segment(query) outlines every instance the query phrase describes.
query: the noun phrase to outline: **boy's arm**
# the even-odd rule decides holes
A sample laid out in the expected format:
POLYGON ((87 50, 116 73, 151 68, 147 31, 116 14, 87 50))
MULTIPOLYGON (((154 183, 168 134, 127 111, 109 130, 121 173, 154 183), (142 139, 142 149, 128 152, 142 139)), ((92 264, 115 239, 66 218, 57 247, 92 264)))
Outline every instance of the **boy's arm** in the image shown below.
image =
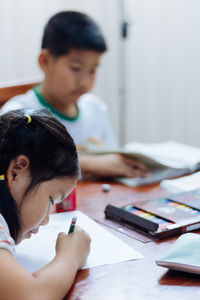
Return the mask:
POLYGON ((125 156, 120 154, 111 154, 97 155, 79 154, 79 160, 82 172, 83 177, 87 178, 90 177, 147 177, 148 172, 147 168, 140 162, 134 159, 125 156))

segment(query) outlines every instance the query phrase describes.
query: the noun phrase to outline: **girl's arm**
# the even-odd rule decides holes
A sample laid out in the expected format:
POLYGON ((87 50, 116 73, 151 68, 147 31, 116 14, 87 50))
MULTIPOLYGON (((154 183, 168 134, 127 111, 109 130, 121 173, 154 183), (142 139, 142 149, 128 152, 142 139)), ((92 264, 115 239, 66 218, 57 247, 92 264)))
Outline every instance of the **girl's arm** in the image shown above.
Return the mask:
POLYGON ((49 264, 32 274, 28 273, 15 259, 6 249, 0 249, 0 299, 7 300, 15 299, 16 300, 58 300, 62 299, 66 295, 73 283, 78 269, 80 269, 84 264, 89 252, 90 238, 84 231, 76 227, 74 233, 67 235, 63 233, 59 234, 56 246, 56 256, 49 264))

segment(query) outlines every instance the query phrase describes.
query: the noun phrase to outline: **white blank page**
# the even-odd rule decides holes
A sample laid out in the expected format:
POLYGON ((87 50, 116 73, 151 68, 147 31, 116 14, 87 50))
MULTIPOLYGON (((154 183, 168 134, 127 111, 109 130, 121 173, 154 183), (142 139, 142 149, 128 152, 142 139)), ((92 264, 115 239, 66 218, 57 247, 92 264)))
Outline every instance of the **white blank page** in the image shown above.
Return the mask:
POLYGON ((25 267, 28 271, 33 272, 36 270, 41 268, 53 259, 55 255, 55 245, 57 236, 59 232, 68 232, 72 217, 77 215, 77 225, 81 226, 90 236, 92 240, 90 252, 88 259, 84 268, 88 268, 96 266, 114 263, 143 258, 143 256, 138 252, 130 247, 125 243, 105 229, 86 215, 79 211, 72 211, 74 212, 59 213, 50 215, 50 223, 46 226, 41 226, 39 232, 31 237, 30 239, 22 241, 19 245, 16 246, 16 258, 19 263, 25 267))

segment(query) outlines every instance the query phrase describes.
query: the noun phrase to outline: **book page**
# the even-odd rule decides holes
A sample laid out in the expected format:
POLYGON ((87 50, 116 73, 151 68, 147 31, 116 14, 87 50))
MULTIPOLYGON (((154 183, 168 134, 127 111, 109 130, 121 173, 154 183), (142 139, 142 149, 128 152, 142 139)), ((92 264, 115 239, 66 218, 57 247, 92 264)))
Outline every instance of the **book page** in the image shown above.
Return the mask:
POLYGON ((131 260, 140 259, 144 257, 141 254, 113 235, 86 215, 79 211, 71 211, 73 212, 59 213, 50 215, 50 223, 46 226, 41 226, 39 232, 31 237, 30 239, 22 241, 16 248, 17 255, 16 258, 18 262, 26 268, 29 272, 33 272, 36 270, 41 268, 53 259, 55 255, 55 247, 57 236, 59 232, 66 232, 67 234, 73 216, 77 216, 77 225, 81 226, 90 236, 92 240, 90 252, 88 259, 84 268, 89 268, 102 265, 109 264, 131 260))
POLYGON ((147 155, 152 158, 167 166, 174 168, 187 168, 191 170, 195 170, 195 169, 200 162, 200 148, 180 143, 173 141, 169 141, 161 143, 130 143, 125 146, 126 151, 136 151, 141 153, 147 155))

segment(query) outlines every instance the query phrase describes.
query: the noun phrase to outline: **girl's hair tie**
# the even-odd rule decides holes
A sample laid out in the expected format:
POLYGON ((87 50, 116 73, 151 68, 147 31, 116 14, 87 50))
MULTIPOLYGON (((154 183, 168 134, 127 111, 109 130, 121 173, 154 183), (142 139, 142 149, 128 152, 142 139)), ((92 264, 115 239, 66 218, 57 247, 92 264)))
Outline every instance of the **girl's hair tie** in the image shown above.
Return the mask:
POLYGON ((32 119, 30 115, 26 114, 23 116, 27 117, 28 121, 27 119, 27 123, 31 123, 32 119))
POLYGON ((0 180, 5 180, 5 175, 0 175, 0 180))

